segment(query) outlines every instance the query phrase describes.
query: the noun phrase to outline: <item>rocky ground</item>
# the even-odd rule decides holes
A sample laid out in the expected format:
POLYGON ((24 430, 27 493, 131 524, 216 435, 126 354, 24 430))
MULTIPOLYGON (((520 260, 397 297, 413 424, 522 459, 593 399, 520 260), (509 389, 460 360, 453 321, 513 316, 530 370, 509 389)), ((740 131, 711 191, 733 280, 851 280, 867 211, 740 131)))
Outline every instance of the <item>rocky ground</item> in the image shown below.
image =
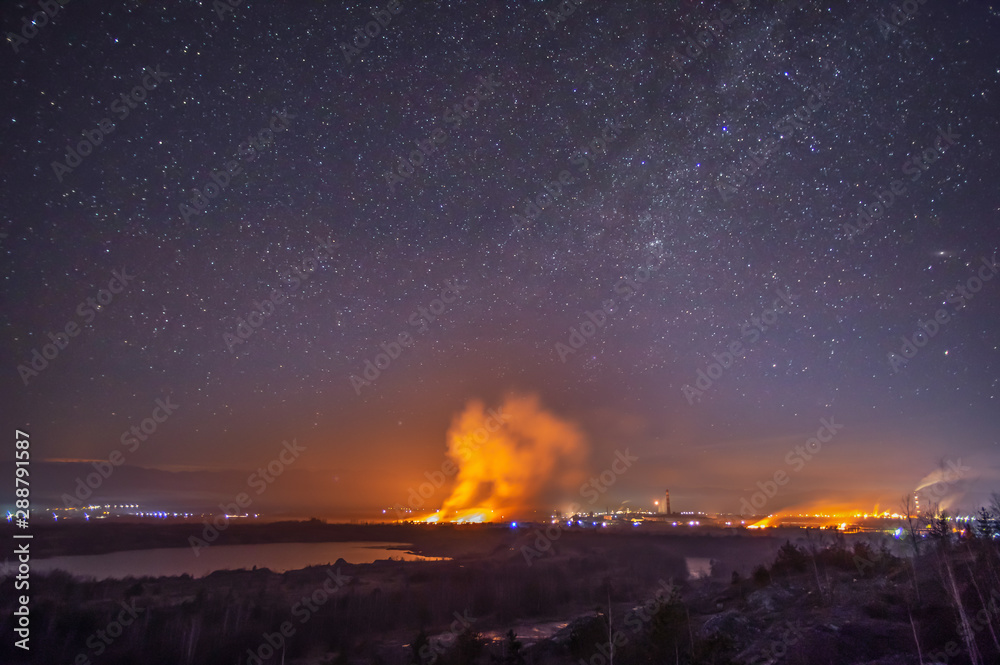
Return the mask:
MULTIPOLYGON (((807 537, 783 545, 771 539, 709 538, 684 541, 619 534, 565 533, 551 541, 541 557, 525 558, 523 547, 539 545, 534 533, 507 530, 477 540, 475 531, 462 531, 423 546, 454 560, 433 562, 388 561, 362 565, 339 563, 280 574, 265 570, 219 572, 199 580, 184 576, 94 582, 57 574, 32 578, 32 623, 37 662, 113 665, 137 662, 174 664, 284 662, 288 665, 478 665, 616 664, 759 665, 882 665, 991 663, 1000 662, 999 623, 1000 563, 992 542, 928 543, 916 561, 898 556, 904 548, 873 547, 861 539, 836 538, 821 547, 807 537), (689 581, 684 558, 691 546, 716 559, 711 578, 689 581), (102 642, 124 607, 133 607, 139 618, 102 642), (970 620, 971 641, 962 638, 959 606, 970 620)), ((0 625, 12 632, 13 598, 0 597, 0 625)), ((0 644, 0 663, 21 662, 9 644, 0 644)))

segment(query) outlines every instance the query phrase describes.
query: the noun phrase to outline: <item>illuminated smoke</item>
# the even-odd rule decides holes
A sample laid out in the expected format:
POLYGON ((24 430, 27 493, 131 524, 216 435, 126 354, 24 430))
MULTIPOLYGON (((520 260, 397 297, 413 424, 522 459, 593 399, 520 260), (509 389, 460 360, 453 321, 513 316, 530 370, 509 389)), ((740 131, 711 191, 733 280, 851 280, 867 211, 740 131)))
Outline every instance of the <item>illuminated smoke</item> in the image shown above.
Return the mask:
POLYGON ((545 410, 535 396, 509 396, 497 410, 488 410, 481 401, 472 401, 454 418, 447 435, 448 455, 458 468, 452 493, 444 502, 441 509, 426 521, 496 521, 527 515, 549 491, 577 489, 585 477, 582 464, 586 449, 583 435, 575 425, 545 410), (503 426, 486 428, 486 424, 496 423, 497 412, 502 416, 503 426))
POLYGON ((957 461, 950 460, 946 462, 942 461, 939 468, 933 471, 919 481, 914 491, 920 493, 921 511, 952 510, 965 498, 967 486, 966 480, 972 475, 974 468, 964 465, 959 458, 957 461))

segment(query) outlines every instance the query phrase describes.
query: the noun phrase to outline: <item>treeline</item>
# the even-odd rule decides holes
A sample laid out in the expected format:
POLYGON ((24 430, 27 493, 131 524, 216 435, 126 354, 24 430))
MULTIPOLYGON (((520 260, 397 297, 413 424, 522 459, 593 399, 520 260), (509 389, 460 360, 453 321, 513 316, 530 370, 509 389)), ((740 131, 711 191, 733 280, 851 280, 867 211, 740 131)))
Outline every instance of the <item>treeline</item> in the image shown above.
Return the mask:
MULTIPOLYGON (((912 519, 900 533, 867 541, 828 531, 807 530, 804 537, 780 546, 770 564, 731 573, 716 566, 711 580, 687 584, 685 561, 654 542, 609 537, 572 543, 571 533, 555 541, 544 557, 524 561, 515 538, 483 558, 433 562, 382 562, 366 565, 337 564, 278 574, 265 570, 220 572, 201 579, 186 577, 82 581, 61 573, 32 577, 32 662, 113 665, 137 662, 170 665, 286 663, 324 663, 328 665, 611 665, 735 665, 766 662, 794 665, 869 662, 895 654, 913 662, 982 665, 1000 661, 1000 510, 988 509, 975 520, 958 523, 941 513, 912 519), (553 638, 528 645, 508 628, 556 620, 578 617, 553 638), (113 630, 115 623, 133 614, 135 619, 113 630)), ((12 635, 14 598, 0 598, 0 626, 12 635)), ((8 640, 0 644, 0 663, 26 662, 8 640)), ((736 538, 730 543, 738 553, 747 542, 736 538)))
MULTIPOLYGON (((602 609, 575 624, 566 645, 541 644, 526 651, 529 664, 609 665, 612 647, 615 665, 674 663, 680 665, 753 665, 761 662, 788 665, 833 665, 850 662, 947 663, 951 665, 985 665, 1000 662, 1000 495, 991 507, 980 510, 977 519, 958 522, 941 511, 911 518, 899 534, 851 539, 836 531, 807 530, 804 537, 780 546, 770 565, 759 565, 746 576, 734 571, 724 584, 718 577, 662 599, 633 633, 627 629, 628 619, 602 609)), ((489 665, 490 659, 481 655, 474 664, 489 665)))
MULTIPOLYGON (((845 639, 831 643, 808 631, 792 643, 785 644, 789 653, 782 662, 797 663, 848 662, 862 662, 859 653, 874 660, 875 656, 906 654, 915 663, 986 664, 1000 662, 1000 498, 996 494, 993 507, 981 509, 976 519, 957 522, 945 512, 934 512, 908 518, 901 533, 874 543, 858 539, 849 548, 842 534, 836 533, 825 541, 820 532, 812 532, 804 544, 784 543, 771 566, 758 566, 747 581, 734 574, 732 582, 745 593, 774 586, 806 588, 815 608, 834 610, 850 605, 861 607, 861 616, 880 628, 870 632, 895 635, 892 647, 879 651, 872 643, 859 646, 845 639)), ((858 634, 869 635, 863 628, 858 634)))
MULTIPOLYGON (((473 618, 474 632, 502 629, 520 620, 548 620, 580 613, 607 601, 599 580, 612 575, 619 581, 612 600, 620 603, 644 595, 659 578, 684 575, 683 559, 676 557, 638 557, 636 561, 616 563, 602 551, 571 558, 535 560, 529 567, 515 549, 506 555, 476 561, 408 562, 394 561, 363 565, 339 564, 277 574, 266 570, 218 572, 204 578, 177 577, 95 581, 81 581, 61 572, 32 576, 31 662, 113 665, 141 662, 152 665, 214 665, 220 663, 254 663, 254 653, 265 663, 280 662, 281 654, 270 645, 279 643, 287 662, 308 658, 310 662, 410 664, 410 657, 399 645, 410 642, 421 630, 430 635, 446 633, 457 615, 473 618), (130 608, 135 619, 118 628, 124 608, 130 608), (280 640, 283 624, 292 635, 280 640), (339 587, 331 581, 337 576, 344 581, 339 587)), ((13 635, 13 598, 5 595, 0 602, 0 629, 13 635)), ((25 655, 8 640, 0 643, 0 663, 17 663, 25 655)), ((439 660, 450 648, 433 653, 439 660)))

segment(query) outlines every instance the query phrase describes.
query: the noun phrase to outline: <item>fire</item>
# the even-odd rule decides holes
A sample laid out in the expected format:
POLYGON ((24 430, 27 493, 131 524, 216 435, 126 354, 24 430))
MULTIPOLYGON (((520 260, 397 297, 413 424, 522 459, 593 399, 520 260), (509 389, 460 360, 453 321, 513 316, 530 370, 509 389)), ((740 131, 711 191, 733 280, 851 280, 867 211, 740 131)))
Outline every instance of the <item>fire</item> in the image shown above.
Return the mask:
POLYGON ((472 401, 454 418, 447 435, 449 457, 458 468, 453 489, 439 511, 424 519, 425 522, 487 522, 513 518, 528 513, 545 491, 578 487, 583 480, 582 459, 586 449, 583 435, 575 425, 545 410, 535 396, 509 396, 495 412, 487 412, 482 401, 472 401), (489 431, 483 424, 497 413, 504 424, 489 431))
POLYGON ((780 510, 746 527, 752 529, 763 529, 786 525, 808 525, 823 528, 837 528, 843 530, 866 519, 882 518, 901 519, 906 516, 894 511, 880 510, 878 503, 870 509, 864 509, 848 504, 836 504, 828 502, 817 502, 806 504, 801 504, 780 510))

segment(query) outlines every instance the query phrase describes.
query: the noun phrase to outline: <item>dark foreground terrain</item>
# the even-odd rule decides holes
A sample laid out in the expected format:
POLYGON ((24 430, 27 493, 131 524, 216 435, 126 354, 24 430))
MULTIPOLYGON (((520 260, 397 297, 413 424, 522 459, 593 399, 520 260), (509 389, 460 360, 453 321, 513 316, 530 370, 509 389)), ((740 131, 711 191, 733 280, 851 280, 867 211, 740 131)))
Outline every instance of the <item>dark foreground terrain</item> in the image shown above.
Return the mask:
MULTIPOLYGON (((147 664, 345 663, 398 665, 609 664, 668 663, 706 664, 749 663, 827 664, 1000 663, 1000 557, 990 529, 957 536, 943 531, 908 542, 800 531, 786 542, 767 537, 691 535, 679 536, 601 531, 565 531, 546 541, 533 529, 390 526, 375 528, 299 524, 262 531, 232 529, 218 542, 261 542, 266 531, 275 542, 303 542, 305 533, 354 539, 413 542, 415 550, 454 560, 430 562, 388 561, 365 565, 335 564, 279 574, 266 570, 219 572, 201 579, 183 577, 85 581, 60 573, 31 576, 31 658, 13 646, 15 595, 5 593, 0 605, 0 663, 147 664), (685 555, 715 558, 712 577, 689 581, 685 555)), ((70 530, 49 541, 50 554, 63 553, 74 541, 70 530)), ((91 530, 70 551, 99 552, 91 530)), ((123 528, 116 541, 127 542, 138 532, 123 528)), ((104 547, 117 525, 106 525, 104 547)), ((177 543, 176 532, 163 541, 177 543)))

